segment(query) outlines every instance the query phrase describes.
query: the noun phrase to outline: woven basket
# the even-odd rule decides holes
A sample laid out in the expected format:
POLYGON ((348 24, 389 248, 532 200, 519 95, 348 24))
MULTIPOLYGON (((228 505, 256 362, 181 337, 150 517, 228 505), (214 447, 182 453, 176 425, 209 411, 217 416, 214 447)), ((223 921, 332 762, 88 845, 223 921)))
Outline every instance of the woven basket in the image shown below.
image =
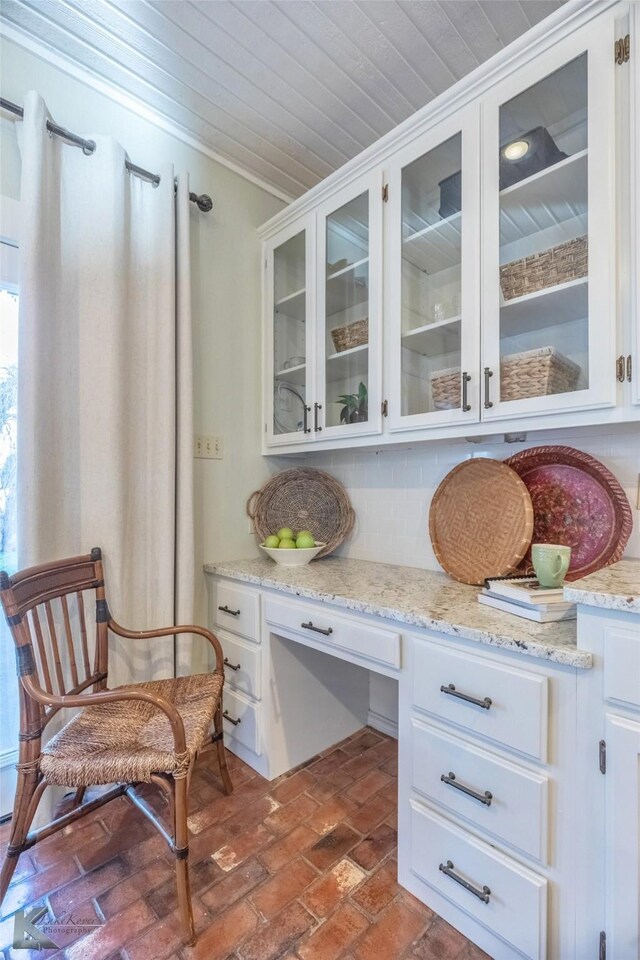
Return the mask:
POLYGON ((588 237, 584 236, 528 257, 505 264, 500 269, 500 283, 503 295, 506 301, 549 287, 586 276, 588 272, 588 237))
POLYGON ((345 489, 335 478, 320 470, 312 468, 293 468, 274 475, 260 490, 253 493, 247 501, 247 513, 252 520, 256 531, 262 541, 285 525, 296 531, 308 528, 316 540, 327 544, 316 558, 324 557, 334 551, 351 531, 355 521, 355 514, 345 489))
MULTIPOLYGON (((540 348, 507 356, 502 359, 500 365, 500 380, 501 402, 574 391, 581 371, 577 364, 550 346, 540 348)), ((461 400, 460 367, 452 367, 431 373, 430 382, 433 405, 436 410, 452 409, 460 406, 461 400)))
POLYGON ((549 345, 538 349, 514 354, 502 358, 500 366, 500 389, 502 402, 574 391, 582 368, 549 345))
POLYGON ((369 330, 368 317, 345 326, 336 328, 331 331, 331 334, 336 352, 341 352, 368 343, 369 330))
POLYGON ((453 367, 434 372, 430 376, 431 391, 433 404, 436 410, 444 410, 459 407, 461 403, 461 372, 460 367, 453 367))

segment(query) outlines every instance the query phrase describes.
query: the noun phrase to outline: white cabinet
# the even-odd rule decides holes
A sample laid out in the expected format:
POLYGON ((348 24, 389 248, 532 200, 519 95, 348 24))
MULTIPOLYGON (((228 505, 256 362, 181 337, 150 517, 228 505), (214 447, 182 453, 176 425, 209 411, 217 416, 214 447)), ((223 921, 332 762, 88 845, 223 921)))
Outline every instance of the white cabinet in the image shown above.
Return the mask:
POLYGON ((319 439, 347 437, 381 432, 381 415, 382 231, 382 177, 378 171, 334 195, 317 210, 318 279, 316 347, 317 387, 314 403, 314 435, 319 439))
POLYGON ((265 244, 265 281, 263 294, 265 321, 264 344, 265 367, 264 394, 265 433, 267 446, 277 446, 308 441, 312 437, 309 417, 310 407, 315 389, 313 357, 314 353, 314 335, 315 219, 312 214, 298 220, 265 244))
POLYGON ((615 120, 614 105, 614 22, 609 19, 584 27, 498 84, 483 101, 482 268, 483 285, 482 348, 483 386, 482 415, 487 421, 616 404, 615 354, 616 332, 615 296, 614 169, 615 120))
POLYGON ((389 430, 473 422, 479 419, 480 276, 479 271, 480 205, 479 151, 480 133, 480 108, 475 103, 442 122, 398 154, 389 164, 386 246, 389 289, 386 319, 389 387, 389 430))
POLYGON ((605 737, 607 749, 607 768, 605 789, 606 831, 605 876, 606 901, 605 922, 607 956, 616 960, 637 960, 640 956, 640 878, 639 871, 640 849, 640 719, 633 720, 607 713, 605 721, 605 737))
MULTIPOLYGON (((437 99, 273 219, 260 231, 265 243, 265 452, 296 452, 445 437, 482 435, 483 429, 533 430, 640 419, 640 378, 631 374, 640 362, 640 328, 634 303, 640 303, 637 263, 640 252, 640 214, 632 199, 640 193, 640 124, 627 123, 638 105, 638 64, 615 65, 612 48, 628 9, 622 4, 585 4, 580 11, 568 5, 565 24, 559 16, 547 35, 522 41, 467 77, 450 96, 437 99), (280 278, 282 264, 287 275, 293 259, 292 282, 284 290, 280 278)), ((638 10, 633 9, 631 30, 640 35, 638 10)))
POLYGON ((407 638, 408 654, 400 682, 399 842, 398 851, 399 882, 497 960, 535 960, 576 958, 573 926, 559 921, 573 912, 574 859, 572 816, 574 800, 575 714, 575 672, 556 665, 551 669, 503 653, 473 651, 473 645, 433 635, 407 638))
POLYGON ((578 916, 584 916, 584 922, 578 930, 578 951, 596 955, 600 939, 601 957, 611 960, 640 960, 640 615, 614 610, 578 607, 578 644, 593 653, 594 665, 582 694, 578 723, 582 734, 579 746, 579 792, 586 802, 576 809, 576 830, 581 840, 577 847, 576 883, 578 916))
POLYGON ((274 448, 381 432, 382 359, 381 355, 382 291, 382 177, 378 171, 331 196, 330 200, 271 238, 265 245, 265 274, 264 399, 266 448, 274 448))

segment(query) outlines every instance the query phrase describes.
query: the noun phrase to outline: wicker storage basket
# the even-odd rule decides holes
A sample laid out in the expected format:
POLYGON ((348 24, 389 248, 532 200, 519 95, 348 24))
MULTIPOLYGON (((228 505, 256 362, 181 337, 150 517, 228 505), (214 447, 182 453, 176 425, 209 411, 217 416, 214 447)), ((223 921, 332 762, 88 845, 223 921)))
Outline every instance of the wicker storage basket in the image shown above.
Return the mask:
POLYGON ((501 389, 501 400, 515 400, 574 391, 582 368, 552 347, 548 346, 537 349, 510 355, 503 358, 500 365, 501 389))
POLYGON ((331 334, 336 352, 341 352, 368 343, 368 317, 363 319, 356 321, 345 326, 332 329, 331 334))
MULTIPOLYGON (((500 382, 501 402, 574 391, 581 371, 578 365, 550 346, 540 348, 507 356, 500 361, 500 382)), ((460 367, 453 367, 432 373, 430 378, 433 404, 436 410, 452 409, 459 406, 461 401, 460 367)))
POLYGON ((460 367, 452 367, 431 373, 430 380, 433 405, 436 410, 444 410, 459 407, 461 403, 461 372, 460 367))
POLYGON ((505 264, 500 269, 500 283, 503 295, 506 301, 549 287, 586 276, 588 272, 588 237, 584 236, 528 257, 505 264))
POLYGON ((302 529, 309 529, 316 540, 327 544, 316 558, 323 557, 334 551, 354 527, 355 515, 345 488, 332 476, 320 470, 311 468, 293 468, 274 475, 260 490, 253 493, 247 502, 247 511, 261 540, 287 526, 297 532, 302 529))

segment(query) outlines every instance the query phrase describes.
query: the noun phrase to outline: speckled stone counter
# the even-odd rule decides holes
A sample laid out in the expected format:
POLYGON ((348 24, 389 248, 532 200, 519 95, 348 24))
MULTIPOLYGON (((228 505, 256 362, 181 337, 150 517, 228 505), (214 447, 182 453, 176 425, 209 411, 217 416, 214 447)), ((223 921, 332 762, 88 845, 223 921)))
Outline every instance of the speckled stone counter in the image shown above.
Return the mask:
POLYGON ((580 604, 640 614, 640 560, 623 560, 572 583, 564 588, 564 595, 567 600, 580 604))
POLYGON ((458 583, 443 573, 408 567, 344 558, 329 557, 299 568, 283 567, 265 558, 205 564, 205 572, 317 601, 323 601, 355 611, 385 618, 521 653, 531 657, 582 668, 589 668, 592 664, 591 654, 576 648, 576 621, 540 624, 478 604, 477 597, 479 588, 458 583))

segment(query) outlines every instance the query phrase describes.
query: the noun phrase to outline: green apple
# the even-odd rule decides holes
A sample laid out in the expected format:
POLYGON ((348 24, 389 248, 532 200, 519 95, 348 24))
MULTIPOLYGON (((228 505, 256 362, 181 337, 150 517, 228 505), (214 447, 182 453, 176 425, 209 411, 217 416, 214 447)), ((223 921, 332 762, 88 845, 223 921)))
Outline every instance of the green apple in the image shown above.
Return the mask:
POLYGON ((298 536, 296 540, 296 547, 300 549, 307 549, 312 548, 316 546, 315 541, 312 535, 307 532, 301 532, 298 536))
POLYGON ((296 545, 295 541, 291 538, 282 538, 279 543, 279 549, 295 549, 296 545))
POLYGON ((268 548, 278 548, 280 543, 279 537, 275 535, 269 535, 265 540, 263 545, 268 548))
POLYGON ((305 529, 300 531, 299 531, 296 538, 297 539, 303 536, 313 539, 313 535, 310 530, 305 529))
POLYGON ((285 540, 295 540, 293 529, 286 527, 284 527, 278 530, 277 535, 280 541, 285 540))

